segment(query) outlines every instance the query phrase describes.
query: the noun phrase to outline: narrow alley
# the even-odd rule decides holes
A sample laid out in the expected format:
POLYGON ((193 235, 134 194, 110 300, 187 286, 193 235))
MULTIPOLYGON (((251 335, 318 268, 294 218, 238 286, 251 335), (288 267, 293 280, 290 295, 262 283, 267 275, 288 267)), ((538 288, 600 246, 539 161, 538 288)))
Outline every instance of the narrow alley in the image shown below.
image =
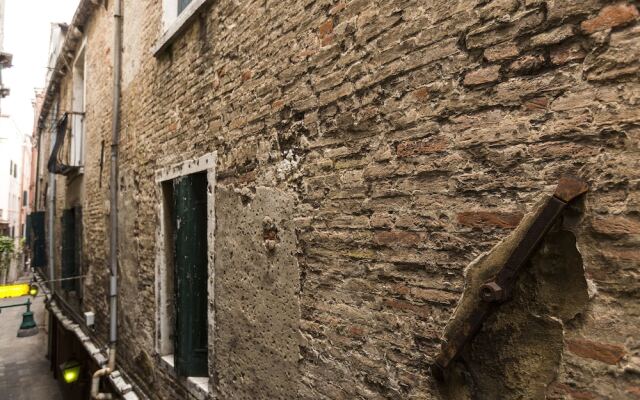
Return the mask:
MULTIPOLYGON (((47 352, 47 333, 44 326, 44 297, 35 297, 31 309, 38 327, 38 334, 28 337, 17 337, 17 332, 22 320, 22 313, 26 311, 24 307, 15 307, 2 309, 0 315, 0 400, 62 400, 62 396, 57 383, 53 378, 49 369, 49 363, 45 356, 47 352)), ((0 307, 25 302, 30 295, 17 298, 0 299, 0 307)))

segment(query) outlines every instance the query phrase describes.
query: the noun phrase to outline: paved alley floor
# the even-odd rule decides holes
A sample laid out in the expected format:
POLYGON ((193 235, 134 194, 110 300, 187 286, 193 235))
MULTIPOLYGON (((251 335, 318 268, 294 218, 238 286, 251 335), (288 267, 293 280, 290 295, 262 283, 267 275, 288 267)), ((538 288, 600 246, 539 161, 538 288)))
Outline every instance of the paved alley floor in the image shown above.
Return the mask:
MULTIPOLYGON (((21 338, 16 337, 18 329, 22 320, 22 314, 27 307, 16 307, 2 310, 0 314, 0 400, 63 400, 57 383, 53 378, 49 368, 49 362, 45 357, 47 349, 47 336, 44 330, 44 300, 42 296, 32 300, 32 309, 39 331, 37 335, 21 338)), ((27 302, 28 295, 20 298, 0 299, 0 306, 27 302)))

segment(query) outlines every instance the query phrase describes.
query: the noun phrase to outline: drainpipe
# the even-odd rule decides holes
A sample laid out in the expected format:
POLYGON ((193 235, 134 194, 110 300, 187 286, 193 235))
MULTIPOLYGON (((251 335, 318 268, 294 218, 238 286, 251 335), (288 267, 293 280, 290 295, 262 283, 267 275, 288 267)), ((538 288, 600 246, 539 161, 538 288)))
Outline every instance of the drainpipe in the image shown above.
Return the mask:
POLYGON ((120 121, 121 68, 122 40, 122 0, 116 0, 114 6, 114 56, 112 130, 111 158, 110 169, 110 286, 109 295, 110 309, 109 350, 109 361, 107 367, 99 370, 94 373, 92 381, 91 393, 92 399, 112 399, 111 395, 107 393, 98 393, 100 377, 110 375, 115 369, 116 350, 117 340, 117 300, 118 290, 117 286, 118 268, 118 180, 118 156, 120 121))
POLYGON ((99 393, 99 386, 100 378, 104 376, 108 376, 112 372, 115 365, 115 351, 111 351, 109 354, 109 359, 108 366, 99 370, 95 371, 92 377, 91 392, 91 399, 100 400, 106 400, 113 399, 113 395, 109 393, 99 393))
POLYGON ((114 14, 114 53, 113 96, 112 129, 110 193, 110 277, 110 332, 109 341, 112 349, 114 352, 117 339, 117 287, 118 265, 117 251, 118 247, 118 183, 119 179, 118 172, 118 155, 120 120, 121 63, 122 41, 122 0, 116 0, 114 14))

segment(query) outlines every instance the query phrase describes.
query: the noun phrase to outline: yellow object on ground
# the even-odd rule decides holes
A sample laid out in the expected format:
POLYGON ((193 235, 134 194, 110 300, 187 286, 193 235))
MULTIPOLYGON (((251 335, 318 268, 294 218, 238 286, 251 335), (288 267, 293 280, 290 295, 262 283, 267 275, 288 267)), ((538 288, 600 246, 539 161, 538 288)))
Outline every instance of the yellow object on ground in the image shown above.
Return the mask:
POLYGON ((23 296, 29 293, 30 288, 29 284, 16 284, 14 285, 0 285, 0 299, 5 298, 18 297, 23 296))

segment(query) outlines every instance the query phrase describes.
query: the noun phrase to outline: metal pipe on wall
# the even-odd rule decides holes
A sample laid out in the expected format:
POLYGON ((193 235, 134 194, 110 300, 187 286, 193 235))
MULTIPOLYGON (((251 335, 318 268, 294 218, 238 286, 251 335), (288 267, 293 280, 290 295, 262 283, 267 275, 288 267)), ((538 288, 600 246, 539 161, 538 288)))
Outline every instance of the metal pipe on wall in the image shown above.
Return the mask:
POLYGON ((118 270, 118 189, 119 171, 118 167, 120 119, 121 70, 122 40, 122 0, 116 0, 114 6, 114 55, 112 127, 111 161, 110 198, 110 275, 110 329, 109 340, 111 348, 114 353, 117 340, 117 296, 118 290, 117 286, 118 270))
POLYGON ((99 381, 102 376, 107 376, 115 371, 117 340, 117 303, 118 287, 117 283, 118 275, 118 177, 119 173, 118 166, 118 155, 120 120, 121 66, 122 40, 122 0, 116 0, 114 6, 114 53, 113 96, 112 125, 111 161, 110 170, 110 251, 109 255, 110 269, 109 302, 109 350, 107 366, 96 371, 92 376, 91 399, 111 399, 113 395, 106 393, 99 393, 99 381))

